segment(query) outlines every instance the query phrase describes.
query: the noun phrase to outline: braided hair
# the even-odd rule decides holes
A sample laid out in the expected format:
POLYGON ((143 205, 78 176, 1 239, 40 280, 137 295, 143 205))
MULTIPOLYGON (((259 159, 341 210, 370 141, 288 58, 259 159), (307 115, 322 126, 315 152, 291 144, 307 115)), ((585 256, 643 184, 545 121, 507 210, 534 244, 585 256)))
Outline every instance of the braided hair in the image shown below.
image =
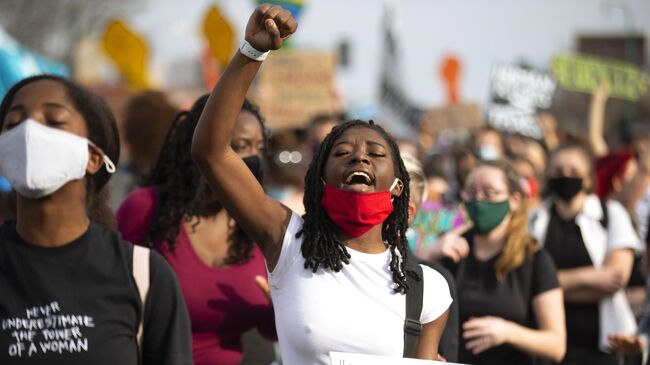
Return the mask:
MULTIPOLYGON (((183 221, 194 222, 193 227, 197 226, 199 217, 219 212, 223 207, 211 197, 211 192, 206 180, 202 176, 191 156, 191 149, 192 139, 201 114, 207 102, 209 95, 200 96, 189 111, 183 111, 177 115, 166 137, 158 159, 149 178, 145 183, 146 186, 155 186, 157 190, 158 205, 151 224, 145 236, 145 241, 149 247, 154 247, 166 242, 170 250, 174 250, 176 241, 183 221)), ((236 225, 233 232, 228 239, 229 243, 228 256, 225 262, 230 265, 248 261, 251 257, 253 245, 240 227, 236 225)), ((248 111, 254 115, 262 128, 264 146, 266 146, 268 133, 263 120, 257 108, 246 99, 242 107, 242 111, 248 111)))
POLYGON ((337 228, 321 205, 321 201, 324 191, 322 179, 327 159, 334 144, 345 131, 351 128, 367 128, 378 132, 388 143, 394 163, 394 175, 403 182, 404 188, 401 195, 393 200, 394 210, 383 223, 382 230, 382 237, 388 244, 391 256, 390 268, 395 286, 395 292, 406 293, 409 287, 406 281, 406 273, 417 280, 421 279, 413 272, 405 269, 405 261, 407 257, 407 243, 406 232, 408 224, 409 175, 401 159, 398 147, 393 138, 381 127, 375 124, 372 120, 368 122, 353 120, 344 123, 334 128, 327 136, 316 153, 308 169, 305 179, 305 188, 304 201, 305 211, 303 229, 297 233, 296 237, 304 236, 301 249, 305 262, 304 269, 311 269, 314 273, 321 267, 333 270, 337 272, 341 270, 344 264, 349 264, 350 256, 343 242, 336 237, 337 228))

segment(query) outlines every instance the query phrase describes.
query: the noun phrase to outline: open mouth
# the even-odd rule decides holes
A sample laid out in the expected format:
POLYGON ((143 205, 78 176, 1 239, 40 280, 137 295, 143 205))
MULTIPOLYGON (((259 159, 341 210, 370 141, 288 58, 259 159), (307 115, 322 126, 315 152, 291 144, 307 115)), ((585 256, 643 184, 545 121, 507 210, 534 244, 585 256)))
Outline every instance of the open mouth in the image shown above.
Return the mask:
POLYGON ((358 184, 372 185, 372 180, 368 174, 364 172, 358 171, 354 171, 356 172, 353 172, 348 176, 345 183, 349 185, 358 184))
POLYGON ((354 171, 347 176, 344 181, 344 186, 345 190, 357 192, 368 192, 373 188, 374 182, 371 176, 367 172, 361 171, 354 171))

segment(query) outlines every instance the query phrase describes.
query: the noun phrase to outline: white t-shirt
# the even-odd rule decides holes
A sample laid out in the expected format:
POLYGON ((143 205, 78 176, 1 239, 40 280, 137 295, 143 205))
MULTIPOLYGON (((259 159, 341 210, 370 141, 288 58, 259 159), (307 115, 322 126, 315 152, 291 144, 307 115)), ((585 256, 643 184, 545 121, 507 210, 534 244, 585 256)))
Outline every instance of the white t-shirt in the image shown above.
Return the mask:
POLYGON ((643 198, 636 204, 635 208, 636 220, 640 237, 645 240, 648 234, 648 221, 650 214, 650 189, 649 187, 643 198))
MULTIPOLYGON (((301 252, 302 237, 296 240, 295 236, 304 223, 301 217, 293 213, 285 235, 282 250, 277 264, 269 278, 283 363, 287 365, 307 365, 314 364, 329 365, 329 351, 336 351, 401 357, 403 353, 405 310, 405 295, 394 293, 394 285, 390 268, 390 250, 377 254, 368 254, 348 249, 351 256, 350 264, 346 265, 338 273, 328 269, 319 269, 316 273, 304 268, 304 259, 301 252)), ((423 304, 420 320, 423 324, 432 322, 445 312, 452 302, 447 283, 439 273, 429 267, 423 266, 424 285, 423 304)))

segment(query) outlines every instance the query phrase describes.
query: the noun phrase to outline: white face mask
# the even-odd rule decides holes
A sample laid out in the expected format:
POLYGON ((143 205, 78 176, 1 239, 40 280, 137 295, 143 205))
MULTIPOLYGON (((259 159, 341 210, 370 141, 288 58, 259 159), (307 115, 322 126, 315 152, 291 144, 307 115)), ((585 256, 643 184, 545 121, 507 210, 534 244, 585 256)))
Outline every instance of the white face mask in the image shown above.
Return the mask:
MULTIPOLYGON (((48 127, 29 118, 12 129, 0 135, 0 174, 6 177, 17 192, 27 198, 36 199, 44 197, 53 193, 70 181, 83 178, 86 174, 86 170, 89 158, 88 145, 97 147, 87 139, 71 133, 48 127)), ((104 162, 109 173, 115 172, 115 167, 112 161, 104 154, 104 162)))
POLYGON ((500 159, 501 154, 499 150, 495 147, 491 145, 484 145, 479 147, 477 152, 479 158, 484 161, 495 161, 500 159))

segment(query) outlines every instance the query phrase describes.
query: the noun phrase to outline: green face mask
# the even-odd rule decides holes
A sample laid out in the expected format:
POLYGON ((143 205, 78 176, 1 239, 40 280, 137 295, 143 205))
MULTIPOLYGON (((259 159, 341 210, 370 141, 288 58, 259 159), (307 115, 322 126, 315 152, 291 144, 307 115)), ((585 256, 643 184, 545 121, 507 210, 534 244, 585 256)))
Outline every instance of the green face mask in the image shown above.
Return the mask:
POLYGON ((474 228, 478 234, 486 234, 492 230, 500 224, 509 212, 509 201, 507 200, 500 202, 492 202, 475 200, 471 200, 464 203, 469 216, 473 222, 474 228))

